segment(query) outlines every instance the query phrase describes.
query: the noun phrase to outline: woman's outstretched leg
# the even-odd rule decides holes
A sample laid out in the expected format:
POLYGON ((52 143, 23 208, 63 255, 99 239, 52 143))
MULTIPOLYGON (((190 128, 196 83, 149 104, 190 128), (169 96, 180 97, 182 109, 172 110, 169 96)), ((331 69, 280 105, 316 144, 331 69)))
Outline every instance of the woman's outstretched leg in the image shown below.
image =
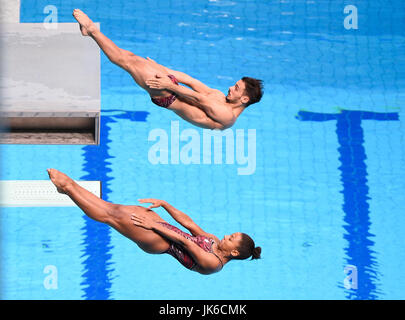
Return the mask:
MULTIPOLYGON (((129 206, 114 204, 103 200, 79 185, 69 177, 60 171, 53 169, 47 169, 48 173, 51 180, 59 192, 63 193, 69 196, 88 217, 99 222, 105 223, 112 227, 122 234, 136 243, 140 248, 149 253, 161 253, 166 251, 169 245, 167 241, 158 234, 153 231, 135 226, 131 220, 131 214, 139 210, 144 211, 148 209, 138 206, 129 206)), ((154 211, 148 210, 148 214, 152 216, 155 220, 164 221, 154 211)))
POLYGON ((85 214, 94 220, 111 225, 115 223, 112 218, 113 211, 116 209, 116 205, 103 200, 87 190, 83 188, 66 175, 59 171, 54 169, 48 169, 48 174, 52 182, 57 188, 58 192, 68 195, 82 210, 85 214))

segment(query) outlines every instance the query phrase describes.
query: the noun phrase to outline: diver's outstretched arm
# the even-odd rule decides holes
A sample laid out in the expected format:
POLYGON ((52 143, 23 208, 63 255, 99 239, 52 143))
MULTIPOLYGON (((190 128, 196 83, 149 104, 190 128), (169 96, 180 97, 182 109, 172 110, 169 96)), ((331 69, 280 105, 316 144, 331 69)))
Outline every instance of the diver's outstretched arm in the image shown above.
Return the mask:
POLYGON ((147 56, 147 60, 153 63, 158 67, 163 68, 168 73, 172 75, 174 75, 178 82, 184 84, 188 86, 194 90, 200 93, 209 93, 207 92, 214 90, 200 81, 183 72, 179 71, 173 70, 158 63, 152 59, 148 57, 147 56))
POLYGON ((173 218, 175 220, 185 228, 188 229, 193 236, 202 235, 206 236, 210 238, 216 238, 215 236, 206 232, 198 225, 193 221, 191 217, 176 208, 167 202, 163 200, 155 199, 147 198, 149 199, 139 199, 139 202, 144 203, 153 203, 149 207, 150 209, 159 207, 163 207, 173 218))

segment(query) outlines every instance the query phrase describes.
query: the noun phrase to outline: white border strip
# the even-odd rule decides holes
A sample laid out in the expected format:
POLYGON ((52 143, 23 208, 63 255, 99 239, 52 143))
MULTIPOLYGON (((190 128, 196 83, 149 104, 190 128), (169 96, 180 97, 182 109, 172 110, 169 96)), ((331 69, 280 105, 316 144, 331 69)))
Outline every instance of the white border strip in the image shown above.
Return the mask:
MULTIPOLYGON (((0 206, 3 207, 73 207, 77 205, 66 195, 58 193, 56 188, 50 180, 4 180, 0 182, 0 206)), ((81 186, 94 194, 98 197, 101 197, 101 181, 75 181, 81 186)))
POLYGON ((0 23, 20 23, 20 0, 0 0, 0 23))

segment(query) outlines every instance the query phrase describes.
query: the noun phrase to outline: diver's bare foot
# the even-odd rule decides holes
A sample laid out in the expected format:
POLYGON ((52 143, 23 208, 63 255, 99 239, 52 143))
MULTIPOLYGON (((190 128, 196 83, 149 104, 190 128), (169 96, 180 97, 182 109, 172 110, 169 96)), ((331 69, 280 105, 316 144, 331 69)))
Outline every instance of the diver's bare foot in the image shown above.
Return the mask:
POLYGON ((63 173, 55 169, 47 169, 48 174, 52 182, 56 187, 59 193, 68 194, 69 189, 74 186, 74 181, 66 175, 63 173))
POLYGON ((73 15, 80 25, 80 29, 83 36, 88 36, 90 35, 97 30, 96 26, 93 22, 84 12, 79 9, 75 9, 73 12, 73 15))

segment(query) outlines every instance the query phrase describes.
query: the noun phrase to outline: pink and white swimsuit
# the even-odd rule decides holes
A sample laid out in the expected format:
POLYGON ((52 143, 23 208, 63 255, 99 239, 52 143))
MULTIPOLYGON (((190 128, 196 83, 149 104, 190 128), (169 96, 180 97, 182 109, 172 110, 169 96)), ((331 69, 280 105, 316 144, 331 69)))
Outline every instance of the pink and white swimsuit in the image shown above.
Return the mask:
MULTIPOLYGON (((220 259, 213 251, 212 247, 215 242, 214 240, 205 236, 200 235, 196 236, 193 236, 165 222, 158 222, 167 228, 174 231, 190 241, 192 241, 205 251, 214 254, 218 258, 222 266, 222 262, 220 259)), ((196 263, 189 253, 180 245, 174 242, 170 242, 170 248, 165 252, 171 255, 179 261, 182 265, 191 270, 196 266, 196 263)))

